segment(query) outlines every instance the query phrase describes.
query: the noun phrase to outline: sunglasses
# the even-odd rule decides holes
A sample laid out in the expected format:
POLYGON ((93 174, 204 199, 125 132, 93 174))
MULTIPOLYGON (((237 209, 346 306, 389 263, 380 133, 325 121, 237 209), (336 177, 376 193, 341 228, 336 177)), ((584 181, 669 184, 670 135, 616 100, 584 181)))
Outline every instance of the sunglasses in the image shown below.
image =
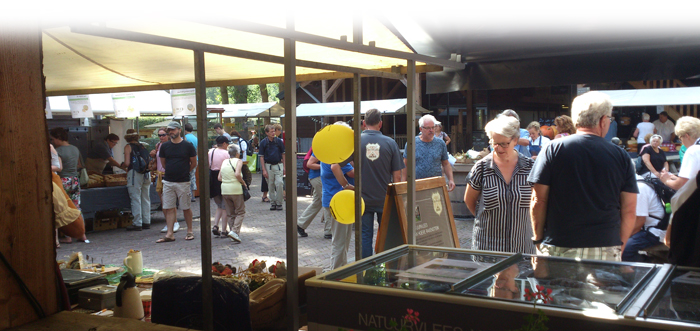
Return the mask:
POLYGON ((158 134, 159 137, 163 137, 167 136, 167 134, 158 134))

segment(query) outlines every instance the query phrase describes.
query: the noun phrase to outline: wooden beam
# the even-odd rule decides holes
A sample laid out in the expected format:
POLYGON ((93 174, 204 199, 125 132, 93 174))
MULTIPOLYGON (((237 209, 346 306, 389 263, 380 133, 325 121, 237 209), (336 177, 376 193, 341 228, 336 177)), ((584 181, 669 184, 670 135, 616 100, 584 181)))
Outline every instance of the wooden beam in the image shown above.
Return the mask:
MULTIPOLYGON (((119 86, 117 87, 102 87, 86 89, 51 90, 46 92, 46 96, 57 96, 106 93, 114 93, 144 91, 195 88, 194 82, 182 82, 180 83, 172 83, 148 85, 119 86)), ((244 79, 226 80, 214 80, 206 82, 206 87, 233 86, 284 83, 284 76, 275 76, 273 77, 265 77, 244 79)), ((323 80, 340 80, 353 77, 353 73, 337 72, 325 72, 327 73, 309 74, 301 74, 296 77, 297 82, 303 82, 323 80)), ((435 72, 435 68, 442 68, 435 66, 421 66, 420 68, 425 70, 421 72, 435 72)), ((391 72, 392 68, 383 68, 376 71, 391 72)))
MULTIPOLYGON (((10 265, 24 282, 41 307, 45 315, 52 315, 58 311, 58 304, 56 280, 56 253, 54 245, 54 217, 51 172, 49 162, 50 156, 45 115, 45 101, 42 68, 42 37, 38 22, 29 21, 24 25, 0 25, 0 121, 3 125, 3 137, 0 141, 0 174, 0 200, 3 206, 0 215, 0 251, 10 265), (37 141, 29 153, 26 144, 30 141, 37 141)), ((18 326, 43 318, 34 309, 7 267, 0 262, 0 330, 18 326)), ((71 249, 66 244, 62 252, 67 255, 71 249)))
POLYGON ((327 93, 328 87, 328 81, 326 80, 322 80, 321 83, 321 101, 322 103, 326 103, 328 98, 328 91, 327 93))
POLYGON ((394 86, 389 93, 385 95, 385 99, 391 99, 393 95, 397 92, 399 87, 402 86, 402 82, 400 81, 398 81, 394 86))
POLYGON ((198 23, 209 25, 280 38, 290 38, 299 42, 344 50, 372 55, 402 59, 411 60, 424 63, 438 65, 459 70, 466 68, 463 63, 448 59, 442 59, 430 56, 419 54, 399 51, 372 46, 367 46, 362 43, 343 41, 297 31, 290 31, 286 29, 258 23, 241 20, 229 20, 195 19, 198 23))
MULTIPOLYGON (((327 96, 334 93, 339 86, 344 82, 344 79, 336 79, 327 92, 327 96)), ((324 101, 325 102, 327 101, 327 97, 324 101)))

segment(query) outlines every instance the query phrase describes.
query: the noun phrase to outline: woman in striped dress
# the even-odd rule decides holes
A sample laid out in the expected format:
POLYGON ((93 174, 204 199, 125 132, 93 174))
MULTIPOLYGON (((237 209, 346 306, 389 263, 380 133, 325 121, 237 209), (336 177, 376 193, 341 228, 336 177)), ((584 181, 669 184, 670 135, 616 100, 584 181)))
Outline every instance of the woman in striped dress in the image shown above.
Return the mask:
POLYGON ((529 212, 532 184, 526 182, 534 161, 530 158, 519 153, 514 149, 520 136, 519 122, 516 118, 508 116, 499 116, 486 125, 485 129, 493 147, 493 152, 486 156, 475 164, 470 173, 469 181, 465 192, 464 201, 472 214, 476 215, 473 232, 472 249, 519 253, 535 254, 535 248, 531 240, 533 234, 529 212))

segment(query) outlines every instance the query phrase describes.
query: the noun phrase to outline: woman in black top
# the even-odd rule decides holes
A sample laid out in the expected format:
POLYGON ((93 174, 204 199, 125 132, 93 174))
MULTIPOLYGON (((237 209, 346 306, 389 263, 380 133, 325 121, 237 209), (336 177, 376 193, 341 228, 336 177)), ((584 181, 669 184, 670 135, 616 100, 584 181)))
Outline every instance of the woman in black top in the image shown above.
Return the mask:
POLYGON ((668 171, 669 167, 664 151, 659 148, 660 144, 664 141, 660 135, 656 134, 650 138, 650 144, 643 146, 639 154, 639 156, 643 163, 638 175, 643 175, 649 173, 658 178, 662 169, 668 171))

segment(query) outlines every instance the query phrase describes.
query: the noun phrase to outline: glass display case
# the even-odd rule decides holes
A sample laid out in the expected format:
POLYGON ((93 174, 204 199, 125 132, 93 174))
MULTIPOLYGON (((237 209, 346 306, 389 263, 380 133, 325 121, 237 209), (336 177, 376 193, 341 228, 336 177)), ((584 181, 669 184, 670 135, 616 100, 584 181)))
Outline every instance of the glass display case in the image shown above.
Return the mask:
MULTIPOLYGON (((515 330, 527 325, 529 316, 538 316, 540 311, 549 318, 545 325, 551 330, 618 330, 693 329, 698 325, 652 321, 654 314, 646 318, 628 315, 631 310, 640 309, 639 295, 643 292, 651 299, 650 283, 660 282, 669 268, 651 264, 580 260, 480 251, 403 245, 314 278, 307 281, 309 331, 332 330, 458 331, 475 330, 515 330)), ((700 311, 693 281, 700 273, 678 275, 670 287, 685 294, 681 299, 688 308, 694 304, 695 310, 685 308, 681 320, 688 321, 700 311)), ((669 313, 663 297, 657 305, 659 318, 669 319, 679 315, 669 313)))

